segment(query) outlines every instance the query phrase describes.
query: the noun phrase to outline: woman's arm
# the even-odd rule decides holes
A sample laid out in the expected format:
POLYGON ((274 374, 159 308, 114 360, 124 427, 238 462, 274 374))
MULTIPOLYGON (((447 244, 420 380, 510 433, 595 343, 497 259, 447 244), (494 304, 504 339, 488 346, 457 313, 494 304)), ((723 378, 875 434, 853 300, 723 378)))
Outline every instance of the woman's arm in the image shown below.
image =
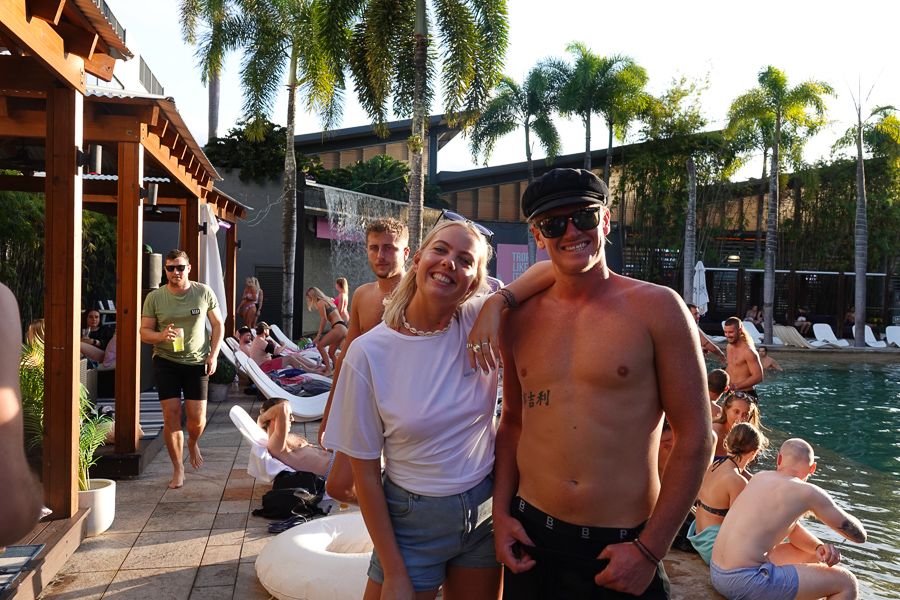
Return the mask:
POLYGON ((320 322, 316 337, 314 341, 319 339, 322 335, 325 325, 328 320, 326 316, 325 304, 326 303, 322 300, 317 301, 317 305, 320 315, 320 322))
POLYGON ((414 590, 394 534, 381 479, 381 467, 379 459, 366 460, 350 458, 360 509, 384 572, 381 598, 414 598, 414 590))

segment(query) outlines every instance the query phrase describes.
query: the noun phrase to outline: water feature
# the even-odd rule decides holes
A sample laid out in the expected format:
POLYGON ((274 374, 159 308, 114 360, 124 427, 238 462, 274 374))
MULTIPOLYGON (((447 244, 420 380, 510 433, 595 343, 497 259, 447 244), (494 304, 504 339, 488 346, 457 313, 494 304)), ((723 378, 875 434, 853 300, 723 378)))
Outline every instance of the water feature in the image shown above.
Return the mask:
MULTIPOLYGON (((840 545, 843 561, 859 578, 861 599, 900 598, 900 440, 900 361, 887 364, 864 363, 861 356, 845 362, 810 362, 797 357, 774 354, 786 371, 767 376, 767 381, 759 386, 763 421, 769 432, 774 447, 760 463, 759 469, 772 469, 778 445, 788 437, 803 437, 815 447, 819 467, 809 481, 829 491, 840 506, 861 520, 868 532, 868 541, 863 546, 844 541, 840 545)), ((842 539, 823 524, 808 521, 815 534, 836 544, 842 539)), ((825 358, 817 352, 817 360, 825 358)))

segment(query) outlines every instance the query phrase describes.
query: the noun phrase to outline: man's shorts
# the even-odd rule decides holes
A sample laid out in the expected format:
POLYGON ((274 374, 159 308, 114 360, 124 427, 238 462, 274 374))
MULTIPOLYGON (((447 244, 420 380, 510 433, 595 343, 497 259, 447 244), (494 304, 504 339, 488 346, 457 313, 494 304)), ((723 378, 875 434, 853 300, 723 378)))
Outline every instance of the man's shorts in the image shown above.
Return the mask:
POLYGON ((637 538, 644 526, 626 529, 589 527, 571 524, 552 517, 519 497, 514 497, 511 507, 511 515, 520 521, 529 537, 535 543, 534 547, 522 547, 523 551, 536 560, 536 565, 525 573, 515 574, 505 567, 504 576, 504 599, 509 600, 615 599, 636 598, 652 600, 669 598, 669 581, 661 562, 647 590, 641 596, 632 596, 597 586, 593 579, 606 565, 606 561, 601 561, 596 558, 607 545, 631 541, 637 538))
MULTIPOLYGON (((476 568, 499 568, 494 549, 492 513, 493 476, 488 476, 474 487, 464 493, 443 497, 426 496, 412 493, 395 484, 386 475, 383 479, 385 497, 395 537, 413 586, 417 592, 437 589, 444 581, 447 567, 476 568)), ((384 573, 376 552, 373 552, 367 575, 376 583, 383 584, 384 573)))
POLYGON ((155 384, 158 391, 160 401, 175 398, 181 398, 182 392, 185 400, 207 400, 208 377, 206 373, 206 364, 188 365, 172 362, 158 356, 154 356, 152 361, 155 384))
POLYGON ((777 566, 769 562, 754 567, 726 570, 719 568, 716 564, 711 562, 710 567, 711 581, 715 589, 729 600, 791 600, 796 597, 799 587, 799 580, 796 567, 792 565, 777 566))

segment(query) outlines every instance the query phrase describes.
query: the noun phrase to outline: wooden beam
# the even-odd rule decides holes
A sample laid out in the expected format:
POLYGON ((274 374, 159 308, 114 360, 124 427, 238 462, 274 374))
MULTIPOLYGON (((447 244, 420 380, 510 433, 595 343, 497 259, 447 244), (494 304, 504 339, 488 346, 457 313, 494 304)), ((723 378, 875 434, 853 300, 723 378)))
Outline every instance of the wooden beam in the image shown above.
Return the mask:
POLYGON ((200 202, 198 198, 188 198, 184 212, 184 230, 185 236, 182 240, 181 247, 188 255, 191 264, 196 266, 191 271, 191 276, 195 281, 199 274, 199 234, 200 202))
POLYGON ((77 509, 77 482, 79 430, 79 382, 82 254, 82 180, 76 164, 76 149, 82 147, 83 96, 77 91, 65 87, 48 91, 46 160, 45 223, 45 384, 43 462, 45 501, 55 519, 72 517, 77 509))
POLYGON ((116 413, 115 452, 121 454, 136 452, 139 443, 138 428, 140 393, 140 338, 139 334, 141 291, 143 210, 140 192, 143 179, 143 149, 138 142, 119 142, 118 147, 118 207, 117 220, 116 305, 117 309, 116 326, 118 360, 115 375, 115 409, 116 413))
POLYGON ((27 7, 27 11, 30 16, 39 18, 55 25, 59 24, 60 19, 62 15, 66 0, 28 0, 27 7))
POLYGON ((58 81, 54 75, 45 69, 39 61, 30 56, 1 55, 0 60, 0 89, 7 90, 21 90, 38 91, 45 94, 47 89, 54 86, 58 81))
POLYGON ((116 60, 108 54, 100 52, 95 52, 90 59, 86 59, 84 63, 85 71, 104 81, 112 81, 114 70, 116 60))
POLYGON ((224 286, 226 295, 227 305, 225 315, 225 335, 232 335, 236 330, 235 306, 236 288, 237 243, 237 224, 233 224, 226 232, 224 286))
POLYGON ((99 36, 96 32, 83 29, 64 22, 57 25, 56 30, 63 39, 64 47, 66 52, 74 54, 88 60, 92 58, 98 42, 99 36))
POLYGON ((83 58, 74 54, 66 52, 63 41, 51 24, 39 19, 28 19, 26 12, 26 0, 3 0, 0 4, 0 30, 3 30, 15 40, 18 45, 28 50, 36 57, 61 81, 75 90, 85 93, 85 75, 83 58))
POLYGON ((196 197, 201 197, 201 188, 196 180, 186 174, 175 158, 170 155, 167 148, 160 143, 160 138, 156 135, 148 131, 148 127, 146 124, 142 126, 142 144, 147 152, 168 172, 168 176, 177 181, 187 189, 189 193, 196 197))
POLYGON ((7 117, 8 115, 8 104, 6 96, 0 96, 0 118, 7 117))
POLYGON ((86 123, 85 134, 85 140, 91 142, 99 141, 116 142, 141 142, 141 123, 139 119, 133 116, 97 114, 94 118, 86 123))

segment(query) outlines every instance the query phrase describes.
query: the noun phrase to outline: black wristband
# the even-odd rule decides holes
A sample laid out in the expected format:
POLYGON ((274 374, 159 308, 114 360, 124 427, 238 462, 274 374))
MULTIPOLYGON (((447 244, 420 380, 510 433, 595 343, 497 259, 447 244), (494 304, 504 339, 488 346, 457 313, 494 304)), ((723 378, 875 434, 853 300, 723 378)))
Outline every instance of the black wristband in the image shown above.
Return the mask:
POLYGON ((640 540, 639 538, 634 538, 633 543, 639 550, 644 556, 647 560, 655 565, 657 565, 662 561, 654 555, 640 540))
POLYGON ((502 296, 506 304, 508 309, 514 309, 518 306, 518 302, 512 292, 508 289, 504 287, 500 289, 495 293, 502 296))

